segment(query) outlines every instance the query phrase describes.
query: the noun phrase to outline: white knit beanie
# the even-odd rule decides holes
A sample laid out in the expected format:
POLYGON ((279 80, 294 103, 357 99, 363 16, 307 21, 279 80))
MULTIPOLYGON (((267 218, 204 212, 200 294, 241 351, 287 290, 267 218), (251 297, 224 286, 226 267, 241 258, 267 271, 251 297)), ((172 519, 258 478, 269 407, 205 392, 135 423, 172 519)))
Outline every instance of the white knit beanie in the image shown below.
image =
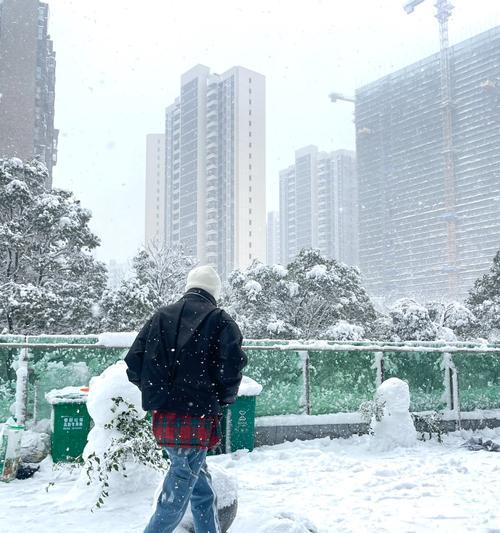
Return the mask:
POLYGON ((217 300, 219 299, 221 291, 221 280, 218 274, 214 268, 210 266, 200 266, 191 270, 188 275, 185 289, 187 290, 194 288, 203 289, 209 293, 217 300))

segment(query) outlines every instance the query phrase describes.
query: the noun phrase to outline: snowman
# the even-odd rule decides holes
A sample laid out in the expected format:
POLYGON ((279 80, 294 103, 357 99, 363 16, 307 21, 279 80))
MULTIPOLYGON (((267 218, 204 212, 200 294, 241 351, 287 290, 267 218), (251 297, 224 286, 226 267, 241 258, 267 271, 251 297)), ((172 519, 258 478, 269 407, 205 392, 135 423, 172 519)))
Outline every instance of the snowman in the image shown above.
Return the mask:
POLYGON ((417 440, 417 433, 409 410, 410 404, 410 396, 408 384, 400 379, 396 378, 390 378, 382 383, 377 389, 376 398, 377 402, 383 404, 383 415, 381 420, 372 420, 371 428, 373 433, 370 443, 370 448, 379 451, 386 451, 398 447, 409 447, 414 445, 417 440))

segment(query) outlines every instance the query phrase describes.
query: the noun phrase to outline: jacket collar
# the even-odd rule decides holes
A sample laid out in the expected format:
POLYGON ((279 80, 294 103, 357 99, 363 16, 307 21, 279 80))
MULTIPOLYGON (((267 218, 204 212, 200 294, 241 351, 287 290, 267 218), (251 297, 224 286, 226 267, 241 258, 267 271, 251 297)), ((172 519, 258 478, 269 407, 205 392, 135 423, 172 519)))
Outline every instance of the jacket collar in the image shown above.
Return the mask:
POLYGON ((192 295, 196 295, 206 300, 207 300, 215 306, 217 305, 217 303, 214 297, 208 292, 202 289, 196 288, 190 288, 184 295, 184 297, 192 295))

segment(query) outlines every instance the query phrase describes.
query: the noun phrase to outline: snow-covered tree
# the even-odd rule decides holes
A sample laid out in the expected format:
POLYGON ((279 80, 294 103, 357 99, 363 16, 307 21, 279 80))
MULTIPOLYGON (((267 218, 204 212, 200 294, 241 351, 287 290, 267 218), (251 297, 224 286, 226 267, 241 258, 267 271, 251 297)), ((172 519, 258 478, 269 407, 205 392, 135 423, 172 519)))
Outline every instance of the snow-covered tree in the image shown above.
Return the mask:
POLYGON ((37 161, 25 163, 16 158, 0 159, 0 331, 21 334, 52 333, 56 334, 85 332, 93 328, 94 321, 93 308, 100 299, 106 283, 106 270, 103 264, 96 262, 90 252, 99 245, 99 240, 91 231, 88 225, 91 215, 73 196, 71 192, 55 189, 46 189, 47 170, 43 164, 37 161))
MULTIPOLYGON (((359 273, 356 269, 326 258, 314 250, 302 250, 299 254, 286 268, 280 265, 266 266, 255 260, 245 271, 237 270, 231 273, 225 291, 224 304, 237 320, 246 336, 256 338, 325 338, 325 332, 339 323, 346 323, 363 327, 368 330, 375 319, 376 314, 367 294, 361 285, 359 273)), ((358 329, 356 335, 361 334, 358 329)), ((340 324, 337 329, 340 333, 340 324)))
POLYGON ((392 335, 392 340, 399 341, 413 340, 420 341, 428 341, 435 340, 437 335, 438 329, 434 323, 430 318, 428 310, 424 306, 409 298, 404 298, 396 301, 389 312, 393 322, 392 335))
POLYGON ((489 272, 485 274, 476 281, 468 296, 466 303, 468 307, 479 321, 481 334, 485 336, 500 334, 500 249, 496 254, 489 272))
POLYGON ((111 331, 130 331, 139 329, 155 310, 162 306, 176 301, 184 292, 187 275, 195 263, 193 259, 183 253, 182 249, 178 247, 170 248, 154 244, 138 252, 133 261, 133 272, 132 277, 126 279, 116 288, 107 290, 104 295, 100 304, 101 322, 101 329, 111 331))

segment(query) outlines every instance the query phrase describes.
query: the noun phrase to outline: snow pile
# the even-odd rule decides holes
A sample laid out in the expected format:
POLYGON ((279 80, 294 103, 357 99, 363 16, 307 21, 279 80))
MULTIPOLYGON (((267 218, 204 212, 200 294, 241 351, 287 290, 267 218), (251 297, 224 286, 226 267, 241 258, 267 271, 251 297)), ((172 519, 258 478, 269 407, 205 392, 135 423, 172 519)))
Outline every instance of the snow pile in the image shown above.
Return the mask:
POLYGON ((390 378, 382 383, 377 390, 376 397, 377 401, 383 404, 383 415, 380 421, 374 420, 372 423, 373 436, 370 445, 373 450, 383 451, 392 449, 399 446, 406 447, 415 445, 417 441, 417 434, 409 411, 410 403, 410 397, 409 388, 407 383, 397 378, 390 378))
POLYGON ((133 405, 142 419, 146 416, 146 412, 142 410, 141 403, 141 394, 139 389, 129 381, 126 372, 127 367, 125 361, 120 361, 109 367, 99 376, 92 378, 89 389, 87 404, 88 411, 94 422, 95 426, 89 435, 88 443, 85 451, 91 451, 94 434, 99 434, 104 425, 108 424, 122 412, 123 408, 114 411, 115 404, 112 399, 120 397, 126 402, 133 405))
POLYGON ((257 533, 319 533, 319 531, 315 525, 308 519, 291 512, 281 512, 271 519, 269 520, 257 530, 257 533))
MULTIPOLYGON (((88 508, 94 505, 102 489, 96 473, 87 474, 86 467, 93 456, 100 458, 101 465, 105 463, 105 458, 112 448, 114 441, 122 436, 121 432, 112 427, 108 427, 118 416, 127 411, 127 404, 133 406, 140 420, 147 416, 141 407, 141 395, 139 389, 128 381, 125 362, 120 361, 105 370, 100 376, 93 378, 90 382, 87 404, 88 411, 95 424, 88 436, 87 443, 82 455, 85 463, 80 476, 67 498, 73 501, 77 501, 88 508), (122 398, 123 402, 116 404, 114 398, 122 398), (90 479, 90 487, 87 485, 90 479)), ((109 498, 120 497, 124 494, 155 486, 162 476, 157 472, 148 466, 125 459, 126 473, 126 478, 121 471, 112 471, 109 475, 109 498)))
POLYGON ((238 397, 245 396, 258 396, 262 391, 262 386, 251 378, 247 376, 243 376, 238 392, 238 397))
POLYGON ((50 447, 50 436, 45 433, 38 433, 34 431, 28 430, 22 433, 21 442, 21 458, 24 463, 39 463, 48 455, 50 447))

